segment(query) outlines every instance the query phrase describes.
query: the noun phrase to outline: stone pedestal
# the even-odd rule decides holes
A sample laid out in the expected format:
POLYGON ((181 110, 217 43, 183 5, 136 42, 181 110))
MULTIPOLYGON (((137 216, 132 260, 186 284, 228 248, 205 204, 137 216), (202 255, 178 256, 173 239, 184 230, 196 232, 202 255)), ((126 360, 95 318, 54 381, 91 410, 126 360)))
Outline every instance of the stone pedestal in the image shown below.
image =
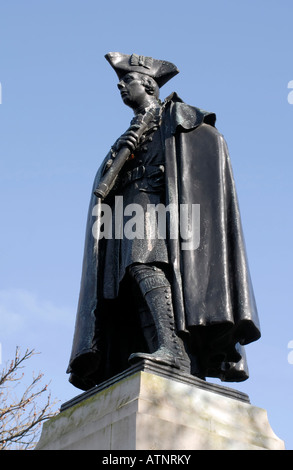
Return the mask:
POLYGON ((139 365, 132 367, 122 374, 78 396, 61 407, 60 414, 44 424, 41 437, 36 449, 41 450, 240 450, 275 450, 284 449, 284 443, 272 431, 265 410, 251 405, 247 395, 229 388, 211 384, 191 376, 174 372, 170 369, 153 365, 146 360, 139 365))

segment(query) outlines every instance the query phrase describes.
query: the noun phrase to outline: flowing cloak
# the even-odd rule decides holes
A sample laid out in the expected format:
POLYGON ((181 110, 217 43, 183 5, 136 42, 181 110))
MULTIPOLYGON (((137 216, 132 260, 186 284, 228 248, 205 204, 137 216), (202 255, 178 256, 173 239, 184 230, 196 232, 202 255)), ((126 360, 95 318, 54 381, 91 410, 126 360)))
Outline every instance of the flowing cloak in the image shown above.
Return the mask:
MULTIPOLYGON (((174 311, 178 334, 187 340, 189 356, 199 358, 204 377, 217 377, 224 381, 244 381, 248 376, 244 346, 260 338, 260 330, 257 310, 249 271, 237 197, 227 146, 223 137, 215 127, 215 115, 188 105, 174 93, 166 99, 161 129, 165 154, 166 204, 176 208, 179 213, 173 213, 169 220, 169 229, 172 223, 173 236, 168 241, 174 311), (180 233, 180 206, 191 207, 193 203, 200 207, 200 237, 198 245, 187 250, 180 233), (174 230, 178 231, 178 237, 174 236, 174 230)), ((139 337, 137 325, 131 313, 128 287, 120 288, 126 297, 126 306, 123 310, 123 294, 119 301, 105 301, 99 293, 102 289, 103 279, 103 253, 105 240, 94 237, 97 198, 92 194, 89 206, 80 292, 71 357, 67 371, 70 375, 70 382, 77 387, 86 390, 128 367, 127 358, 138 346, 130 340, 139 337)), ((108 155, 98 171, 93 186, 93 190, 98 186, 108 155)))

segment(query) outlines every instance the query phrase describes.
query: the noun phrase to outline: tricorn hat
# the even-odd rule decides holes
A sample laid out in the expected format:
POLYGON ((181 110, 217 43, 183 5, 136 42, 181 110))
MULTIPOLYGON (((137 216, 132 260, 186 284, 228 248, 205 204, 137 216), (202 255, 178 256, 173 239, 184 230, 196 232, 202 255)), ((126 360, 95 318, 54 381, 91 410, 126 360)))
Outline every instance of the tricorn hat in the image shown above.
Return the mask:
POLYGON ((172 78, 180 72, 175 65, 169 62, 139 55, 136 54, 128 55, 117 52, 110 52, 104 56, 115 71, 119 79, 122 79, 127 73, 134 72, 145 74, 155 79, 159 87, 161 87, 172 78))

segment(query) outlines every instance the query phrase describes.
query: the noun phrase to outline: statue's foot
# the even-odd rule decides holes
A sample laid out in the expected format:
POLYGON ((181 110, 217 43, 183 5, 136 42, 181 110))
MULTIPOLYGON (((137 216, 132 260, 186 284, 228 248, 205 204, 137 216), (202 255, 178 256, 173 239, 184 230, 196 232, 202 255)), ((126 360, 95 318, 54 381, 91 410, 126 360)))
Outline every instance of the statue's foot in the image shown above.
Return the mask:
POLYGON ((144 352, 133 353, 129 356, 128 361, 132 364, 134 364, 143 359, 146 359, 152 361, 152 362, 161 364, 173 367, 180 369, 180 365, 179 361, 177 357, 167 353, 166 352, 162 353, 163 352, 159 351, 159 350, 153 353, 142 353, 144 352))

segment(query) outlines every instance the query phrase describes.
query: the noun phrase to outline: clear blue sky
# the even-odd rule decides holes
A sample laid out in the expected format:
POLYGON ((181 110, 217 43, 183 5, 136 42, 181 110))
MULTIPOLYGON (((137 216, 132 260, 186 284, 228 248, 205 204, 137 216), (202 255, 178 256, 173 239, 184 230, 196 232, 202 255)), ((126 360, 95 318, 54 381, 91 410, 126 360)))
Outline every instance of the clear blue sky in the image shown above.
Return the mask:
POLYGON ((263 0, 240 2, 229 0, 203 2, 198 0, 129 2, 85 0, 0 0, 0 80, 2 87, 2 102, 0 106, 0 204, 1 208, 0 333, 3 363, 12 357, 16 345, 42 352, 31 361, 31 368, 44 371, 46 380, 51 382, 52 395, 63 403, 79 393, 69 382, 65 373, 70 353, 79 289, 86 217, 92 183, 97 167, 113 142, 128 126, 132 113, 123 104, 118 93, 116 76, 103 56, 110 51, 142 54, 174 62, 181 72, 160 91, 162 99, 175 90, 185 102, 217 113, 217 126, 228 142, 238 193, 251 271, 262 328, 262 339, 246 348, 251 377, 246 383, 230 385, 249 394, 252 404, 266 409, 273 431, 285 441, 287 449, 293 449, 293 365, 288 362, 288 344, 293 338, 292 232, 293 106, 288 100, 288 84, 293 78, 292 55, 292 37, 293 5, 291 0, 263 0))

